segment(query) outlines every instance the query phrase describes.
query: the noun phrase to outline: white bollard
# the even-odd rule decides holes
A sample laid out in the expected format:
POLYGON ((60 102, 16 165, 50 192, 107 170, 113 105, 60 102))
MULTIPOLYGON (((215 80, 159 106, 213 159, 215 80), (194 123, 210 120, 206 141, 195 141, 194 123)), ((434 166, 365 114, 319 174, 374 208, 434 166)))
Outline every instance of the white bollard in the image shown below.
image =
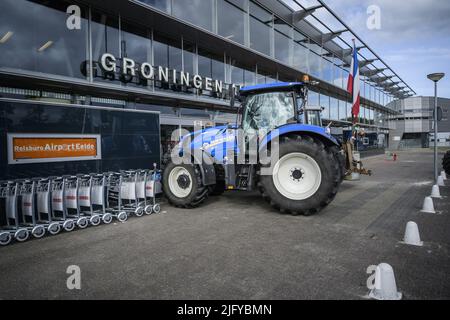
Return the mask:
POLYGON ((442 187, 446 187, 445 186, 444 180, 442 176, 440 176, 439 175, 438 180, 437 182, 438 186, 442 187))
POLYGON ((434 198, 442 198, 440 194, 439 186, 438 185, 434 185, 432 188, 432 190, 431 197, 434 198))
POLYGON ((405 232, 404 241, 405 244, 417 246, 423 246, 423 242, 421 241, 418 226, 415 222, 410 221, 407 224, 405 232))
POLYGON ((442 171, 441 173, 441 177, 442 176, 444 180, 447 180, 447 176, 445 171, 442 171))
POLYGON ((402 300, 402 294, 396 290, 397 288, 393 269, 390 265, 385 263, 382 263, 377 266, 375 276, 375 281, 374 288, 369 293, 369 297, 378 300, 402 300))
POLYGON ((424 200, 423 206, 421 212, 426 213, 436 213, 435 209, 434 208, 433 199, 430 197, 426 197, 424 200))

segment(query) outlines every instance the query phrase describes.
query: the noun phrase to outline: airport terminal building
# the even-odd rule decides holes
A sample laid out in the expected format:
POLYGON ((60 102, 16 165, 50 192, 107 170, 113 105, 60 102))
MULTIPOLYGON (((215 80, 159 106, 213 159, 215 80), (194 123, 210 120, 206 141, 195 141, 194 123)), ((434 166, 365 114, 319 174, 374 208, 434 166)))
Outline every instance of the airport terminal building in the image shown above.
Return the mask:
POLYGON ((194 125, 210 126, 235 122, 237 106, 230 106, 230 97, 241 86, 282 81, 299 81, 305 73, 320 83, 310 93, 309 104, 323 106, 323 117, 331 126, 335 135, 344 135, 351 125, 351 98, 346 89, 351 57, 351 38, 357 39, 361 72, 361 112, 359 123, 367 135, 364 148, 387 147, 390 130, 388 119, 400 113, 392 105, 392 101, 415 95, 414 91, 323 2, 267 0, 63 0, 1 0, 0 5, 0 135, 1 142, 0 176, 12 178, 38 174, 88 172, 149 166, 160 161, 161 155, 173 146, 172 133, 177 128, 193 129, 194 125), (321 20, 324 14, 335 20, 332 27, 321 20), (74 148, 57 151, 60 141, 74 148))
MULTIPOLYGON (((434 145, 434 111, 435 97, 417 96, 399 100, 395 100, 387 106, 398 112, 390 117, 390 121, 392 128, 390 138, 390 148, 396 149, 427 148, 434 145)), ((438 98, 437 102, 438 108, 438 138, 437 143, 439 147, 450 147, 450 119, 449 115, 450 105, 450 99, 446 98, 438 98)))

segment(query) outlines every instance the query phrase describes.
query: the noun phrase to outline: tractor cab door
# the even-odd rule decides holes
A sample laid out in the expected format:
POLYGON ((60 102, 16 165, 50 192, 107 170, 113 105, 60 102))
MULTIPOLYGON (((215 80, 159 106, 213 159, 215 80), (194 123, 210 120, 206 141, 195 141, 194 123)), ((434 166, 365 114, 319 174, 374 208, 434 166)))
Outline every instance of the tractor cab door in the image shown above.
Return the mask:
POLYGON ((242 129, 245 140, 245 144, 244 151, 247 157, 254 159, 258 159, 259 140, 273 130, 291 122, 296 122, 294 93, 291 91, 276 91, 272 92, 265 92, 248 95, 244 101, 242 113, 242 129))

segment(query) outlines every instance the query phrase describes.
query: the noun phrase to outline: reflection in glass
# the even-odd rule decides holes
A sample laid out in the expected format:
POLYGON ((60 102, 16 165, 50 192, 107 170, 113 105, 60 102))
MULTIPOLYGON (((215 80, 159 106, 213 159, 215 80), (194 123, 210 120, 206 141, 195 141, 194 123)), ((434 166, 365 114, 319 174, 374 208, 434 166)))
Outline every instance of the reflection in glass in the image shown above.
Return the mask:
POLYGON ((310 50, 309 59, 309 74, 318 78, 321 78, 321 57, 317 54, 311 51, 310 50))
POLYGON ((195 70, 194 65, 195 59, 196 45, 185 41, 183 41, 183 71, 188 73, 192 75, 193 74, 195 74, 195 70))
POLYGON ((153 49, 154 47, 154 66, 160 66, 167 67, 170 69, 182 70, 182 61, 181 40, 175 40, 164 36, 160 34, 155 33, 154 36, 153 49))
MULTIPOLYGON (((180 38, 176 40, 165 36, 158 33, 154 33, 153 38, 154 62, 154 66, 159 67, 157 66, 166 67, 170 70, 174 70, 181 71, 183 66, 183 53, 181 48, 182 42, 180 38)), ((155 83, 155 88, 158 89, 168 90, 173 89, 179 90, 181 88, 176 85, 171 85, 167 82, 156 80, 155 83)), ((169 78, 172 79, 173 73, 169 71, 169 78)))
POLYGON ((343 121, 347 121, 347 111, 346 109, 347 105, 346 101, 342 100, 339 100, 339 120, 343 121))
POLYGON ((284 63, 288 65, 292 65, 292 48, 293 44, 292 39, 292 35, 293 29, 287 24, 279 18, 275 18, 274 24, 275 28, 275 35, 274 39, 275 43, 275 58, 284 63))
POLYGON ((88 56, 87 51, 88 28, 87 17, 87 10, 81 6, 81 29, 69 30, 66 23, 68 17, 66 10, 71 3, 64 1, 32 1, 0 0, 0 39, 7 35, 5 42, 0 44, 1 60, 1 66, 6 67, 85 79, 87 74, 85 64, 88 56))
POLYGON ((121 44, 121 56, 133 59, 138 63, 146 62, 151 60, 151 46, 150 31, 127 23, 122 23, 121 44))
POLYGON ((291 52, 291 48, 292 40, 288 37, 281 33, 277 31, 275 31, 275 58, 280 61, 288 65, 291 65, 292 56, 291 52))
POLYGON ((294 31, 293 58, 293 66, 299 70, 305 72, 309 72, 309 51, 307 47, 307 45, 308 39, 303 36, 303 35, 296 31, 294 31))
POLYGON ((219 0, 217 3, 218 7, 217 12, 218 10, 217 18, 218 16, 218 34, 228 39, 239 43, 244 44, 245 40, 245 11, 240 8, 235 4, 232 3, 225 0, 219 0))
POLYGON ((231 82, 238 85, 242 86, 246 86, 255 84, 256 82, 256 77, 255 70, 254 72, 256 66, 252 68, 254 70, 251 70, 248 68, 242 65, 238 62, 232 58, 230 68, 231 78, 231 82))
POLYGON ((347 119, 350 123, 351 122, 353 118, 352 117, 352 103, 347 101, 346 100, 347 119))
POLYGON ((336 98, 330 97, 330 120, 339 120, 339 108, 338 101, 336 98))
MULTIPOLYGON (((146 62, 151 61, 151 34, 149 30, 131 25, 127 23, 121 23, 122 30, 121 37, 121 57, 129 58, 134 60, 137 67, 142 63, 146 62)), ((140 79, 139 83, 135 78, 133 82, 125 83, 129 86, 131 85, 144 86, 148 85, 148 80, 140 79)))
POLYGON ((212 54, 205 50, 199 47, 198 62, 198 71, 199 75, 210 78, 216 80, 220 80, 225 81, 225 73, 224 56, 220 56, 212 54))
MULTIPOLYGON (((120 57, 120 46, 119 23, 118 17, 108 15, 94 11, 92 15, 92 21, 91 25, 92 35, 92 56, 94 61, 99 61, 101 57, 104 53, 110 53, 116 57, 120 57)), ((94 81, 104 81, 119 80, 112 76, 107 76, 101 69, 98 63, 94 62, 93 75, 94 81)))
POLYGON ((109 16, 103 13, 93 12, 92 19, 92 46, 93 56, 94 60, 99 60, 102 54, 106 53, 110 53, 116 57, 120 57, 119 22, 118 17, 113 16, 109 16))
POLYGON ((213 4, 213 0, 172 0, 173 6, 172 10, 173 15, 177 17, 185 20, 195 25, 211 31, 212 31, 213 4))
POLYGON ((261 84, 272 83, 277 82, 276 77, 277 79, 277 76, 268 71, 266 71, 260 68, 258 68, 256 84, 261 84))
POLYGON ((323 109, 322 116, 323 119, 331 119, 330 116, 330 97, 326 95, 322 94, 320 94, 320 106, 325 109, 323 109))
POLYGON ((250 1, 250 47, 253 49, 269 56, 271 55, 271 36, 273 23, 272 22, 273 18, 271 14, 254 3, 250 1))
POLYGON ((147 4, 158 9, 166 12, 170 12, 170 0, 139 0, 139 1, 147 4))
POLYGON ((308 98, 308 105, 311 106, 316 106, 316 107, 320 105, 319 102, 319 94, 317 92, 313 91, 309 91, 308 98))
POLYGON ((326 59, 322 58, 322 79, 330 83, 333 83, 334 77, 334 69, 333 71, 334 66, 331 62, 326 59))
POLYGON ((194 109, 182 108, 181 111, 181 117, 188 117, 201 118, 205 118, 209 119, 209 113, 207 109, 194 109))
POLYGON ((366 121, 364 120, 366 120, 365 115, 365 108, 363 104, 360 108, 359 118, 359 122, 363 124, 365 124, 366 121))

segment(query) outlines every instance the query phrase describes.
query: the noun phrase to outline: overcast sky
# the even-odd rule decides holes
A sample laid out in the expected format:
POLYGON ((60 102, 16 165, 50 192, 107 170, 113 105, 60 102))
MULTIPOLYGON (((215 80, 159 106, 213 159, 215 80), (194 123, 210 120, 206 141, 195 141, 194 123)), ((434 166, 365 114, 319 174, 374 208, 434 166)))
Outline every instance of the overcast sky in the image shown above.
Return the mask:
MULTIPOLYGON (((439 84, 439 96, 450 98, 450 0, 324 0, 349 26, 405 81, 416 91, 417 95, 434 95, 434 87, 432 82, 427 79, 427 74, 435 72, 446 72, 446 77, 439 84), (369 15, 367 11, 370 5, 378 6, 380 10, 381 28, 371 30, 366 26, 369 15)), ((323 8, 314 12, 317 16, 326 21, 332 30, 336 31, 342 28, 323 8)), ((296 0, 307 7, 319 4, 315 0, 296 0)), ((350 42, 351 36, 348 32, 341 35, 350 42)), ((296 6, 293 0, 284 0, 294 7, 296 6)))
POLYGON ((324 0, 363 40, 377 52, 382 59, 420 95, 434 95, 433 84, 426 78, 427 74, 434 72, 446 72, 446 77, 439 84, 439 95, 450 99, 450 0, 445 0, 324 0), (381 28, 377 30, 369 30, 366 23, 368 18, 367 9, 371 5, 377 5, 381 10, 381 28))

